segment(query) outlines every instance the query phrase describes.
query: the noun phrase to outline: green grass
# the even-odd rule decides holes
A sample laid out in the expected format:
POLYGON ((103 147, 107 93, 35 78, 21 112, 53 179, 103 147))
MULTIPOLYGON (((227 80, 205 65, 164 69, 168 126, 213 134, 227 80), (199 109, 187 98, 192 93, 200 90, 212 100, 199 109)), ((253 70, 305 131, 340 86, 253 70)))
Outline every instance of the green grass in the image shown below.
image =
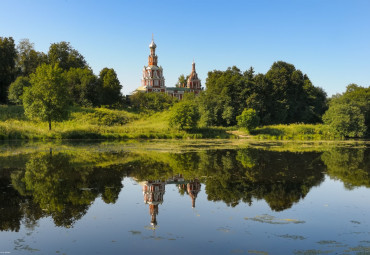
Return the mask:
POLYGON ((286 125, 280 124, 282 125, 275 125, 260 127, 252 131, 250 135, 256 136, 254 137, 258 139, 281 140, 339 140, 344 138, 339 136, 332 132, 328 126, 323 124, 294 124, 286 125))
POLYGON ((87 108, 73 107, 68 119, 62 122, 52 122, 52 130, 48 131, 48 122, 32 121, 28 120, 24 115, 24 111, 22 106, 0 106, 0 140, 11 140, 26 139, 30 140, 69 139, 159 139, 188 139, 211 138, 228 138, 235 137, 231 134, 227 133, 225 128, 200 128, 195 130, 187 131, 178 130, 169 126, 170 111, 147 114, 133 113, 122 110, 114 110, 103 108, 87 108))
POLYGON ((227 128, 223 127, 205 127, 186 131, 173 128, 169 126, 170 111, 168 110, 161 112, 147 114, 101 108, 89 108, 73 107, 68 119, 62 122, 53 122, 51 131, 48 130, 48 123, 27 120, 22 106, 4 106, 0 105, 0 140, 47 140, 51 139, 55 140, 68 139, 103 139, 107 140, 132 139, 226 139, 235 138, 265 140, 296 140, 307 141, 330 140, 343 140, 343 138, 333 133, 328 126, 321 124, 303 124, 275 125, 260 127, 249 133, 242 129, 238 130, 234 127, 227 128))

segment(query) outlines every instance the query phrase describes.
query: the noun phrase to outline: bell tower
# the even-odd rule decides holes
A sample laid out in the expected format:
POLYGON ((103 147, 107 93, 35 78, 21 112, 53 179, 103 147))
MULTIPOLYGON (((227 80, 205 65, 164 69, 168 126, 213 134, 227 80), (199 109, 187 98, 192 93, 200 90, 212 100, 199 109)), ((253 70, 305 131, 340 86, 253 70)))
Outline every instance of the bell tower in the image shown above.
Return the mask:
POLYGON ((154 37, 152 33, 152 40, 149 46, 150 50, 150 54, 148 58, 148 65, 151 66, 157 66, 157 58, 158 58, 155 54, 156 44, 154 42, 154 37))
POLYGON ((142 83, 142 87, 145 92, 165 92, 166 87, 165 86, 165 79, 163 75, 163 71, 162 67, 158 67, 158 58, 155 52, 157 46, 154 41, 154 37, 152 34, 152 40, 149 46, 150 52, 150 54, 148 58, 148 66, 144 66, 143 70, 142 83))

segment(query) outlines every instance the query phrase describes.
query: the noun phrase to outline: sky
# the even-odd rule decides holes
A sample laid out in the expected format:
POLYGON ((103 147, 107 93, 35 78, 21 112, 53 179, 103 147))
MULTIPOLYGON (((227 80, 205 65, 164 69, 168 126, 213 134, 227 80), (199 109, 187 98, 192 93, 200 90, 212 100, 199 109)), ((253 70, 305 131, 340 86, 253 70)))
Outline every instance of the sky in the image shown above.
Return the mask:
POLYGON ((217 0, 143 0, 137 1, 86 0, 0 0, 0 37, 13 37, 16 43, 25 38, 34 44, 36 50, 47 53, 50 44, 65 41, 82 54, 96 75, 105 67, 114 68, 123 87, 122 94, 129 94, 141 85, 142 68, 148 64, 149 46, 153 35, 157 46, 158 64, 163 67, 167 87, 174 87, 180 74, 188 75, 191 71, 191 64, 194 58, 199 78, 205 86, 208 71, 225 70, 229 67, 236 66, 243 71, 253 67, 256 73, 266 73, 275 61, 284 61, 294 65, 309 77, 315 86, 323 88, 329 96, 344 92, 348 84, 353 83, 366 87, 370 85, 370 0, 217 0))

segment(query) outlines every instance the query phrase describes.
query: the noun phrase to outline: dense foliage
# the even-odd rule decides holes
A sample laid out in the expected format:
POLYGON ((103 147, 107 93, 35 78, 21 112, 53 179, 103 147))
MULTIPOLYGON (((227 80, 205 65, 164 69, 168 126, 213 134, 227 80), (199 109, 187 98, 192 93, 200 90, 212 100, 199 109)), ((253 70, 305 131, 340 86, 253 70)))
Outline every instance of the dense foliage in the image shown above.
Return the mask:
POLYGON ((88 65, 83 55, 71 46, 69 42, 61 42, 51 44, 47 54, 34 50, 34 44, 27 39, 21 39, 16 47, 13 38, 0 38, 0 103, 7 103, 7 100, 15 104, 20 104, 23 93, 23 88, 26 84, 24 81, 32 74, 36 72, 36 68, 43 64, 49 64, 53 65, 58 64, 63 71, 67 83, 68 91, 71 97, 70 103, 79 106, 98 106, 105 105, 117 107, 122 106, 122 96, 121 92, 122 86, 119 81, 115 69, 103 68, 100 73, 99 77, 96 76, 88 65), (23 78, 14 83, 11 89, 9 87, 11 83, 15 81, 18 76, 23 78))
POLYGON ((298 122, 311 123, 321 122, 321 117, 326 109, 326 93, 320 88, 314 87, 308 77, 298 70, 293 65, 280 61, 274 63, 266 74, 261 74, 255 75, 252 67, 243 73, 238 68, 234 66, 224 71, 216 71, 209 72, 206 82, 206 90, 200 100, 201 104, 202 118, 205 124, 210 125, 236 125, 236 116, 241 114, 244 108, 250 108, 255 109, 262 125, 281 123, 285 124, 298 122))
POLYGON ((122 86, 119 81, 116 73, 113 69, 106 68, 102 69, 99 75, 98 84, 99 85, 98 90, 99 94, 100 104, 105 105, 111 105, 119 103, 121 100, 122 96, 121 92, 122 86))
POLYGON ((171 110, 170 125, 174 127, 178 127, 180 129, 192 129, 196 128, 200 117, 197 105, 193 101, 187 100, 183 100, 175 105, 171 110))
POLYGON ((17 55, 13 37, 6 38, 8 37, 0 37, 0 104, 3 104, 7 102, 7 93, 9 85, 15 80, 16 76, 16 67, 15 67, 17 55))
POLYGON ((57 65, 49 65, 43 64, 37 68, 35 73, 31 74, 31 78, 30 80, 31 86, 25 90, 23 101, 26 116, 32 119, 36 119, 49 122, 49 130, 51 130, 51 122, 65 119, 68 114, 69 98, 66 81, 63 74, 63 70, 57 65))
POLYGON ((8 97, 9 101, 17 105, 22 104, 22 98, 24 91, 25 88, 30 86, 30 82, 28 77, 20 76, 19 76, 14 82, 10 84, 9 88, 8 97))
POLYGON ((130 103, 133 108, 139 111, 162 111, 169 108, 176 102, 177 102, 177 99, 170 96, 164 93, 142 93, 138 92, 130 96, 130 103))
POLYGON ((257 115, 255 110, 253 109, 249 109, 245 108, 242 113, 242 114, 236 117, 238 125, 238 126, 246 129, 249 131, 253 130, 254 129, 258 126, 259 122, 259 118, 257 115))
POLYGON ((328 124, 334 132, 344 137, 362 137, 366 136, 366 132, 370 132, 370 87, 367 88, 361 87, 355 84, 350 84, 347 87, 347 91, 340 95, 335 95, 330 101, 328 110, 323 117, 325 124, 328 124))

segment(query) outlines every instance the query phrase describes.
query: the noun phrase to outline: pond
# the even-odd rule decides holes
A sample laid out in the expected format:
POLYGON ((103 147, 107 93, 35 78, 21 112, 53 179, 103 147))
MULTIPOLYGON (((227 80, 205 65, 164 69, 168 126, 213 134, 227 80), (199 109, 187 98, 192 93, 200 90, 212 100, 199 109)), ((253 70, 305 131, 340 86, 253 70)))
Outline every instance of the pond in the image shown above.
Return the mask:
POLYGON ((0 144, 0 254, 186 254, 370 254, 370 147, 368 143, 354 144, 322 144, 318 145, 296 144, 259 143, 191 142, 175 142, 115 143, 86 143, 0 144))

